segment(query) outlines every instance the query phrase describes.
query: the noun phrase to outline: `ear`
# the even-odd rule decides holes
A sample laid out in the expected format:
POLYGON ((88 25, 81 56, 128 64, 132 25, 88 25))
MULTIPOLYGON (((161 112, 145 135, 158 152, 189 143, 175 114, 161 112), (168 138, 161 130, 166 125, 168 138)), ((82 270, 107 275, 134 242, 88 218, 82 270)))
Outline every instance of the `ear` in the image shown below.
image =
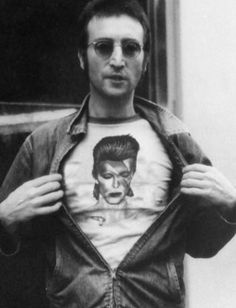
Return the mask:
POLYGON ((93 191, 93 195, 96 200, 99 200, 99 184, 96 182, 95 182, 93 191))
POLYGON ((145 73, 147 69, 149 62, 149 58, 150 58, 148 54, 145 53, 144 59, 143 62, 143 73, 145 73))
POLYGON ((84 70, 85 68, 85 64, 84 57, 80 51, 78 51, 78 57, 80 64, 81 69, 84 70))

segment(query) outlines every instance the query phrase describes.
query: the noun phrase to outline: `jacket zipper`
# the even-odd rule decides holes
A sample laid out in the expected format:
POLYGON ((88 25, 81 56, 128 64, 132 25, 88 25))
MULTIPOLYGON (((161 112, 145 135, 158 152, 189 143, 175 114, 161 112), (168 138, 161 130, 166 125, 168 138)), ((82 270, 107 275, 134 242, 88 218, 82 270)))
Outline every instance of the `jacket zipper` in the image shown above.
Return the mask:
POLYGON ((99 252, 97 249, 82 230, 79 225, 77 225, 73 218, 70 214, 66 207, 63 204, 63 207, 66 213, 70 220, 73 224, 77 230, 84 239, 85 240, 87 245, 92 249, 100 260, 106 267, 107 268, 110 275, 112 284, 111 287, 111 295, 110 304, 111 308, 116 307, 116 304, 114 290, 114 284, 117 279, 117 269, 112 269, 110 265, 103 257, 99 252), (114 305, 115 303, 115 307, 114 305))
POLYGON ((111 304, 110 303, 111 308, 116 307, 115 291, 115 282, 117 278, 116 276, 117 272, 117 269, 114 269, 110 268, 111 271, 110 271, 112 282, 112 289, 111 304))
MULTIPOLYGON (((113 308, 118 307, 116 306, 115 291, 115 282, 117 279, 117 272, 119 268, 119 264, 116 269, 112 269, 110 265, 103 257, 99 252, 97 249, 82 230, 76 223, 73 218, 70 214, 65 206, 63 204, 63 207, 67 215, 72 222, 75 227, 79 232, 91 249, 92 249, 103 264, 105 265, 109 272, 111 279, 111 284, 112 282, 111 289, 110 307, 113 308)), ((153 223, 154 224, 163 217, 163 216, 169 209, 173 203, 177 200, 180 195, 181 194, 179 190, 177 192, 169 202, 166 207, 164 211, 157 218, 153 223)), ((144 235, 147 232, 145 231, 144 235)), ((120 265, 123 262, 121 261, 120 265)), ((143 236, 142 234, 141 237, 143 236)))

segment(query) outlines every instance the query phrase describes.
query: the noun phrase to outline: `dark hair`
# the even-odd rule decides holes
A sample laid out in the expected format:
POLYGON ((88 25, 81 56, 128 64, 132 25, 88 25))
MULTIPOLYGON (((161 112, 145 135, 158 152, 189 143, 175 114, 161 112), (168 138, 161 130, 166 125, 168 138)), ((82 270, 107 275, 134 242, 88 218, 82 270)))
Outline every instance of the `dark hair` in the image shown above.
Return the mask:
POLYGON ((129 16, 139 21, 142 26, 144 30, 144 52, 145 50, 148 54, 150 50, 151 39, 150 34, 150 25, 147 16, 144 11, 140 4, 135 0, 93 0, 88 2, 88 3, 83 10, 79 18, 78 27, 80 31, 79 39, 78 41, 80 53, 83 54, 87 47, 88 41, 88 36, 87 27, 90 20, 95 16, 99 17, 103 17, 118 16, 124 14, 129 16))
POLYGON ((139 150, 139 144, 134 138, 129 135, 121 135, 119 136, 112 136, 106 137, 102 139, 98 142, 94 148, 93 153, 93 157, 94 161, 92 173, 93 176, 96 180, 98 173, 98 167, 100 162, 108 160, 117 161, 121 161, 130 158, 134 158, 134 173, 136 169, 136 164, 137 154, 139 150))

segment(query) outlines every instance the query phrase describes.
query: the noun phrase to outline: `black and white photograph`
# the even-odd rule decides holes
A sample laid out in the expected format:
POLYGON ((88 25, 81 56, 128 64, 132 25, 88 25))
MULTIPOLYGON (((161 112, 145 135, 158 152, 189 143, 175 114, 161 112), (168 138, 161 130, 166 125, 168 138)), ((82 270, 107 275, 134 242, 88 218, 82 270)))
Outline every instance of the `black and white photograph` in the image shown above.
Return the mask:
POLYGON ((36 0, 32 1, 0 0, 0 7, 0 226, 0 308, 236 308, 236 155, 234 151, 236 147, 236 2, 232 0, 100 0, 36 0))

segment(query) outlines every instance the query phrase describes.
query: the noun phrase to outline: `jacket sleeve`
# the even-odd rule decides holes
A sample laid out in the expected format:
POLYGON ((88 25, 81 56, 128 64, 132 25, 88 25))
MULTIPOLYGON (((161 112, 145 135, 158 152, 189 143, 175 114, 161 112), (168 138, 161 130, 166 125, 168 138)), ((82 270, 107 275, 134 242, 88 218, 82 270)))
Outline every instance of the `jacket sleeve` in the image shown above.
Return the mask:
MULTIPOLYGON (((32 178, 31 157, 31 145, 28 137, 22 146, 19 151, 0 189, 0 203, 6 199, 10 193, 14 191, 18 187, 24 183, 32 178)), ((21 243, 20 237, 14 238, 5 231, 4 227, 0 225, 0 254, 7 256, 10 256, 15 254, 19 251, 21 243)))
MULTIPOLYGON (((187 225, 186 236, 186 252, 193 257, 201 257, 201 258, 214 256, 234 235, 236 230, 236 223, 230 223, 225 219, 215 210, 206 206, 205 206, 203 198, 190 197, 186 197, 186 206, 191 208, 191 215, 188 216, 189 218, 187 225)), ((200 163, 207 165, 211 165, 210 161, 201 150, 197 143, 193 140, 189 134, 184 134, 177 137, 177 135, 175 141, 177 146, 183 155, 186 164, 200 163)))
POLYGON ((236 224, 228 222, 221 217, 217 212, 211 209, 207 208, 201 208, 201 203, 198 210, 197 209, 188 225, 187 234, 187 241, 186 252, 193 257, 205 258, 214 256, 220 249, 224 247, 227 242, 234 236, 236 229, 236 224))

